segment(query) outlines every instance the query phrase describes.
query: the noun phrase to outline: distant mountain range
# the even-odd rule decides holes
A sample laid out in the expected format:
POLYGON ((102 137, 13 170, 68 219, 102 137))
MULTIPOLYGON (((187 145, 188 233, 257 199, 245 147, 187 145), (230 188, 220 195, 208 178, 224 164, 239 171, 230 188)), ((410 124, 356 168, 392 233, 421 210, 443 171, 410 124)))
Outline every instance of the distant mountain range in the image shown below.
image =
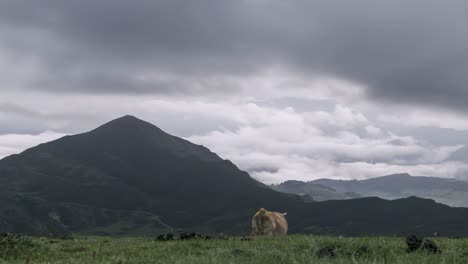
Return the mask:
POLYGON ((371 198, 306 203, 301 196, 278 192, 263 184, 256 181, 229 161, 222 159, 206 148, 168 134, 151 124, 131 116, 124 116, 86 133, 66 137, 31 148, 23 152, 0 160, 0 232, 12 232, 39 235, 72 232, 86 234, 115 235, 152 235, 180 230, 212 233, 216 232, 247 234, 250 229, 250 218, 261 207, 274 211, 289 212, 287 217, 291 233, 335 234, 344 235, 399 235, 409 233, 426 235, 438 232, 443 235, 456 236, 468 236, 468 208, 452 208, 429 200, 412 197, 393 201, 371 198))
POLYGON ((348 192, 339 192, 334 189, 321 184, 317 184, 310 182, 306 182, 290 180, 277 185, 271 185, 270 187, 280 192, 288 193, 292 194, 296 194, 304 198, 305 201, 316 201, 339 200, 344 200, 348 199, 361 198, 362 196, 356 193, 348 192))
POLYGON ((358 197, 379 197, 385 199, 398 199, 413 196, 434 200, 434 201, 456 207, 468 207, 468 182, 451 179, 438 178, 432 177, 412 176, 408 174, 395 174, 364 180, 341 180, 321 179, 308 182, 292 181, 287 181, 281 184, 271 186, 275 189, 282 192, 303 195, 307 195, 316 201, 352 199, 358 197))

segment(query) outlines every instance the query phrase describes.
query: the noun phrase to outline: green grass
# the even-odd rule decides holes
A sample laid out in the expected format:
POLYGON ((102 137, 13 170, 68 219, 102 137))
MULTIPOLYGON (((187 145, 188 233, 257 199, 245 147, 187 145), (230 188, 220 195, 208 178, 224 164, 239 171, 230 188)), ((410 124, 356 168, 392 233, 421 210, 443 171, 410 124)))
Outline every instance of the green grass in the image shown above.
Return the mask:
POLYGON ((18 243, 0 244, 0 263, 169 263, 317 263, 464 263, 468 263, 468 239, 455 239, 435 238, 434 240, 442 250, 441 254, 433 255, 423 252, 407 253, 404 238, 377 237, 373 238, 344 238, 298 235, 291 235, 284 237, 267 237, 257 238, 252 241, 243 241, 238 238, 223 240, 214 239, 210 240, 160 241, 150 238, 118 238, 96 237, 79 237, 73 240, 60 240, 41 238, 28 238, 18 243), (317 257, 317 251, 326 246, 334 247, 338 255, 334 258, 328 257, 317 257))

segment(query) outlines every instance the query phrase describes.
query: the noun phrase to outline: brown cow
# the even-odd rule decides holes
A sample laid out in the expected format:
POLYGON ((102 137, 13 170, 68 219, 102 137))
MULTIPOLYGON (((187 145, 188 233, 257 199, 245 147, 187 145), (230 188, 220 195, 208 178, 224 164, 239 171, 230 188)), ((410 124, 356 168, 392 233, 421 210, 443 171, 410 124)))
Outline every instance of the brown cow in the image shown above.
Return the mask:
POLYGON ((270 212, 263 208, 261 208, 252 218, 252 236, 259 235, 287 235, 288 225, 285 216, 288 213, 270 212))

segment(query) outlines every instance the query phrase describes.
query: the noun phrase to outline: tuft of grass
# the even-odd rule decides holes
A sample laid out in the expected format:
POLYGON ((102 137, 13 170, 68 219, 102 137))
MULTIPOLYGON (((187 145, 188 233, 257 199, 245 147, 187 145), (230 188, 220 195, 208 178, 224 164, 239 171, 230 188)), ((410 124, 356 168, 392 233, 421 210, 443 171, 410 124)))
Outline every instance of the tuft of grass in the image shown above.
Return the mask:
POLYGON ((33 242, 31 238, 19 235, 3 233, 0 236, 0 260, 6 260, 17 259, 22 256, 30 254, 36 250, 37 250, 37 243, 33 242))
POLYGON ((460 239, 437 238, 433 239, 441 249, 442 253, 438 254, 429 254, 423 251, 418 251, 414 253, 407 253, 405 239, 397 237, 377 237, 345 238, 305 235, 290 235, 283 237, 258 237, 252 240, 248 240, 240 238, 218 239, 199 239, 160 241, 154 238, 140 238, 136 237, 120 238, 98 237, 76 237, 72 240, 21 237, 8 249, 0 246, 0 264, 7 263, 133 263, 253 263, 424 263, 468 263, 468 239, 460 239))

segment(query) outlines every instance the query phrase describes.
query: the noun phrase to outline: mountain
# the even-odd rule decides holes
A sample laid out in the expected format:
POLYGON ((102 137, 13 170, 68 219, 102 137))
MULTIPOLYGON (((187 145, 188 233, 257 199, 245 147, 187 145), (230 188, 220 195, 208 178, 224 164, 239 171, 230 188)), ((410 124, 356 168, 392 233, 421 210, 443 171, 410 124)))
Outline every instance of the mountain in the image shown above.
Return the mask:
POLYGON ((0 160, 0 232, 16 232, 36 235, 63 234, 70 231, 75 233, 107 235, 152 235, 180 230, 204 232, 218 232, 244 234, 249 232, 251 216, 261 207, 276 211, 287 211, 290 231, 294 233, 357 235, 389 235, 411 233, 426 235, 436 231, 443 235, 458 236, 468 236, 468 209, 453 208, 424 199, 412 198, 390 201, 374 198, 305 203, 300 196, 278 192, 263 184, 256 181, 229 161, 222 159, 206 148, 168 134, 151 124, 131 116, 124 116, 86 133, 61 138, 29 149, 23 152, 0 160))
MULTIPOLYGON (((0 185, 5 192, 15 194, 17 199, 34 200, 41 208, 46 207, 36 219, 46 219, 49 212, 60 213, 64 225, 69 226, 74 230, 85 230, 92 226, 111 226, 122 220, 122 215, 145 212, 145 216, 139 215, 139 221, 147 222, 157 218, 157 228, 166 230, 168 226, 182 228, 192 227, 208 221, 227 221, 234 216, 225 213, 226 207, 236 209, 255 211, 256 207, 248 207, 249 202, 254 204, 265 198, 282 207, 295 200, 291 195, 281 195, 251 178, 229 161, 220 158, 206 148, 167 134, 155 126, 131 116, 126 116, 110 122, 90 132, 73 136, 68 136, 27 150, 20 154, 8 157, 0 162, 0 185)), ((132 225, 127 227, 131 232, 132 225)))
POLYGON ((362 197, 358 194, 349 192, 345 193, 338 192, 332 188, 320 184, 316 184, 308 182, 297 181, 293 180, 290 180, 277 185, 271 185, 272 188, 280 192, 295 194, 302 196, 304 196, 306 201, 310 200, 313 201, 341 200, 352 199, 362 197))
POLYGON ((451 179, 438 178, 432 177, 412 176, 408 174, 396 174, 364 180, 341 180, 321 179, 310 182, 306 184, 318 184, 326 186, 335 190, 340 193, 353 192, 365 197, 370 197, 374 196, 386 199, 396 199, 414 196, 435 200, 437 202, 457 207, 468 207, 468 182, 451 179))

